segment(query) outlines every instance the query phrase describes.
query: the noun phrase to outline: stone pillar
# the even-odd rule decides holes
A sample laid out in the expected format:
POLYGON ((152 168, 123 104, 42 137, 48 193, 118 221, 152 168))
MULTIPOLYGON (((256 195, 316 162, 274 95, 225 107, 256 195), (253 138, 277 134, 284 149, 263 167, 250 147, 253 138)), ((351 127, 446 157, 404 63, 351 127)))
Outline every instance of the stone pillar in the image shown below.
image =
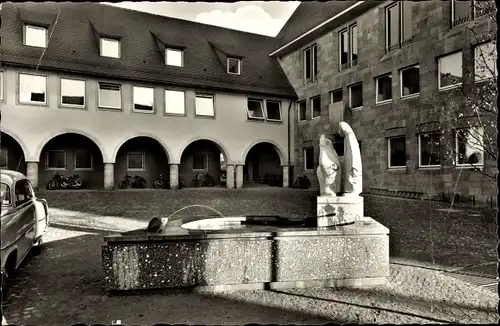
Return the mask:
POLYGON ((26 162, 27 166, 27 177, 30 181, 34 189, 37 190, 39 189, 38 180, 38 162, 26 162))
POLYGON ((283 188, 288 188, 289 186, 289 167, 287 166, 282 166, 283 180, 283 188))
POLYGON ((242 188, 243 184, 243 165, 236 165, 236 179, 235 184, 236 182, 236 187, 237 189, 242 188))
POLYGON ((170 189, 178 189, 179 185, 179 165, 177 164, 170 164, 170 189))
POLYGON ((104 189, 107 190, 113 190, 114 188, 114 164, 112 163, 105 163, 104 166, 104 189))
POLYGON ((231 189, 235 187, 234 173, 235 169, 234 165, 227 165, 226 168, 226 185, 228 189, 231 189))

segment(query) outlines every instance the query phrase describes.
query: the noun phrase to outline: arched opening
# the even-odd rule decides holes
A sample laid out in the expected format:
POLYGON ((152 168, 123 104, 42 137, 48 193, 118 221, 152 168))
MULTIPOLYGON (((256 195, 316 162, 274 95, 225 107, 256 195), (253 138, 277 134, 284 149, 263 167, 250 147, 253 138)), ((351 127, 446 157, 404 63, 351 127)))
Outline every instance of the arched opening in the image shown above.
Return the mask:
POLYGON ((26 167, 25 156, 23 150, 21 146, 14 138, 3 132, 1 132, 0 139, 1 146, 0 157, 0 169, 6 169, 18 171, 26 175, 26 167))
POLYGON ((119 189, 120 182, 124 180, 127 174, 131 177, 133 182, 136 175, 144 178, 146 182, 146 188, 154 188, 154 180, 158 178, 160 174, 164 175, 165 180, 169 181, 170 172, 169 165, 169 158, 163 146, 156 140, 152 138, 144 136, 140 136, 127 140, 119 149, 116 156, 114 171, 114 177, 115 187, 119 189))
POLYGON ((280 158, 278 153, 273 144, 265 142, 254 145, 250 150, 246 156, 244 170, 243 172, 244 184, 248 186, 262 185, 275 186, 283 186, 283 178, 280 158))
POLYGON ((225 177, 223 172, 225 169, 225 164, 227 161, 227 156, 219 147, 215 142, 203 139, 194 141, 185 148, 181 156, 181 160, 179 168, 179 176, 187 187, 206 186, 219 186, 225 183, 225 177))
POLYGON ((42 149, 38 166, 39 174, 39 188, 45 187, 56 173, 63 176, 68 177, 76 174, 83 180, 84 188, 91 189, 102 189, 104 181, 104 167, 102 154, 100 149, 92 140, 85 136, 74 133, 65 133, 57 136, 48 141, 42 149))

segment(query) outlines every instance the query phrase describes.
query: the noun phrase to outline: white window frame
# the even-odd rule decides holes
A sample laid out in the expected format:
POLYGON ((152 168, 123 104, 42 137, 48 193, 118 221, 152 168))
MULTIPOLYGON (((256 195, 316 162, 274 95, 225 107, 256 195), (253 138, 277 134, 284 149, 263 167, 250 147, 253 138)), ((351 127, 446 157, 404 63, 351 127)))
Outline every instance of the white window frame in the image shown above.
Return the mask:
MULTIPOLYGON (((481 82, 489 80, 498 76, 498 69, 496 64, 498 59, 497 58, 497 51, 496 46, 493 42, 493 41, 483 43, 479 44, 474 47, 474 80, 477 84, 477 82, 481 82), (495 74, 490 77, 478 79, 478 76, 476 70, 476 62, 478 59, 478 53, 481 55, 482 51, 481 47, 489 44, 493 45, 495 49, 495 55, 493 55, 494 61, 494 73, 495 74)), ((484 58, 484 52, 483 54, 483 58, 479 57, 482 60, 486 60, 486 58, 484 58)))
POLYGON ((319 95, 315 96, 310 98, 310 106, 311 120, 317 119, 321 118, 321 96, 319 95), (314 111, 313 102, 315 98, 319 98, 320 103, 320 107, 319 108, 320 114, 318 116, 314 116, 314 111))
POLYGON ((67 107, 71 107, 84 108, 86 104, 86 82, 85 80, 73 78, 61 77, 60 80, 60 106, 67 107), (63 103, 63 97, 62 88, 63 80, 65 80, 78 81, 83 82, 84 87, 83 90, 83 105, 67 104, 63 103))
POLYGON ((98 82, 98 107, 100 108, 118 110, 122 110, 122 101, 123 103, 122 94, 122 85, 117 83, 105 82, 98 82), (100 89, 101 84, 106 85, 108 85, 119 86, 119 90, 120 96, 119 95, 120 100, 120 104, 118 107, 106 106, 101 105, 100 89))
MULTIPOLYGON (((391 162, 391 140, 396 139, 404 139, 405 141, 406 142, 406 137, 404 136, 397 136, 393 137, 389 137, 387 140, 388 140, 387 144, 388 142, 388 168, 391 169, 401 169, 406 168, 406 164, 401 166, 399 165, 392 165, 391 162)), ((405 157, 406 155, 406 143, 405 144, 405 157)))
POLYGON ((195 96, 195 116, 211 117, 215 117, 215 98, 214 94, 202 93, 196 93, 195 96), (197 111, 196 103, 196 99, 197 97, 204 98, 211 98, 212 102, 212 112, 214 112, 210 115, 211 114, 199 114, 197 111))
POLYGON ((265 114, 266 120, 276 122, 282 122, 282 116, 281 101, 275 100, 266 100, 265 109, 265 114), (268 118, 268 104, 269 102, 276 103, 278 104, 280 119, 272 119, 268 118))
POLYGON ((155 89, 154 87, 142 86, 141 86, 136 85, 132 86, 132 98, 133 96, 132 102, 132 106, 133 112, 143 113, 148 114, 154 114, 155 112, 155 89), (135 100, 135 94, 134 90, 137 88, 138 89, 143 88, 141 89, 146 89, 153 90, 152 109, 150 110, 144 110, 136 109, 135 106, 136 105, 135 100))
POLYGON ((193 172, 207 172, 208 170, 208 154, 206 153, 193 153, 192 158, 192 163, 191 167, 193 172), (195 169, 194 166, 194 156, 197 155, 203 156, 204 162, 204 168, 202 169, 195 169))
POLYGON ((4 71, 0 71, 0 101, 3 101, 4 99, 4 71))
POLYGON ((48 31, 47 27, 40 26, 29 24, 24 24, 23 27, 23 45, 28 46, 34 47, 45 48, 47 47, 48 39, 48 31), (27 37, 26 39, 27 33, 27 29, 30 29, 28 28, 40 30, 44 30, 45 34, 45 45, 43 46, 34 45, 30 44, 27 44, 27 37))
POLYGON ((264 101, 260 99, 252 98, 248 98, 247 101, 247 118, 250 120, 265 120, 266 118, 266 110, 264 107, 264 101), (250 117, 249 113, 248 104, 249 101, 255 102, 259 102, 261 107, 262 115, 262 117, 250 117))
POLYGON ((67 170, 67 153, 65 150, 61 150, 57 149, 55 150, 48 150, 45 155, 46 157, 46 162, 45 166, 46 170, 56 171, 60 171, 67 170), (49 167, 49 153, 52 152, 63 152, 64 154, 64 168, 61 168, 49 167))
POLYGON ((304 82, 311 81, 311 82, 315 80, 316 78, 315 70, 314 68, 316 64, 317 49, 317 45, 316 43, 306 47, 303 51, 303 76, 304 82), (306 76, 306 69, 308 62, 306 62, 306 57, 305 53, 309 50, 310 52, 310 65, 311 63, 310 70, 310 76, 308 79, 306 76))
POLYGON ((384 25, 385 31, 385 36, 386 52, 391 52, 401 47, 401 31, 402 27, 401 20, 401 9, 399 3, 400 2, 394 2, 389 5, 385 7, 385 27, 384 25), (398 33, 398 46, 394 49, 390 50, 391 43, 390 45, 389 43, 389 28, 388 30, 389 14, 388 16, 389 10, 394 7, 397 7, 397 11, 399 20, 398 33))
POLYGON ((227 57, 226 62, 227 72, 228 74, 239 75, 241 74, 241 59, 239 58, 231 57, 227 57), (232 72, 229 71, 229 61, 231 60, 236 60, 238 64, 237 67, 238 67, 238 71, 236 73, 232 72))
POLYGON ((180 67, 184 67, 184 51, 181 49, 168 47, 166 48, 165 49, 165 65, 169 66, 180 67), (181 54, 181 64, 179 65, 173 64, 169 64, 168 61, 168 53, 169 51, 174 52, 180 52, 181 54))
MULTIPOLYGON (((474 1, 472 0, 468 0, 471 7, 473 8, 469 8, 469 19, 465 22, 470 21, 472 21, 475 17, 475 9, 473 9, 474 7, 474 1)), ((454 16, 455 10, 455 1, 457 0, 451 0, 451 24, 452 28, 458 26, 460 25, 458 25, 454 26, 455 20, 454 16)))
MULTIPOLYGON (((458 153, 459 142, 458 131, 472 129, 476 128, 481 129, 480 133, 482 138, 484 135, 484 129, 481 127, 472 127, 468 128, 461 128, 456 130, 455 133, 455 163, 456 167, 465 168, 480 168, 484 166, 484 139, 481 138, 482 145, 483 149, 481 151, 481 156, 482 162, 480 163, 459 163, 459 151, 458 153)), ((479 134, 479 132, 475 131, 474 132, 479 134)), ((467 142, 465 139, 466 145, 467 147, 467 142)))
POLYGON ((4 155, 6 164, 5 166, 1 165, 1 162, 0 164, 0 168, 4 169, 8 169, 8 148, 3 148, 1 149, 0 150, 2 155, 4 155))
POLYGON ((350 58, 350 43, 349 28, 344 28, 338 32, 338 40, 339 52, 338 50, 339 56, 339 71, 342 71, 348 68, 349 68, 350 58), (347 45, 346 43, 347 51, 347 59, 346 66, 344 69, 342 66, 342 62, 341 58, 342 54, 342 36, 343 32, 347 34, 347 45))
POLYGON ((381 75, 377 77, 376 78, 376 88, 375 90, 376 104, 383 104, 390 103, 393 101, 392 82, 392 73, 386 73, 388 74, 381 75), (391 77, 391 98, 386 100, 378 101, 377 96, 378 98, 379 79, 385 77, 391 77))
POLYGON ((165 102, 165 114, 170 115, 186 116, 186 92, 181 90, 169 89, 165 89, 164 95, 165 94, 164 98, 165 102), (183 113, 178 113, 168 112, 168 109, 169 105, 167 102, 167 92, 175 92, 182 93, 183 95, 184 100, 183 103, 183 113))
POLYGON ((333 90, 329 92, 330 96, 330 104, 338 103, 339 102, 343 102, 343 90, 342 88, 338 88, 338 89, 333 90), (336 92, 340 92, 342 96, 340 101, 336 102, 333 101, 334 97, 334 93, 338 93, 336 92))
POLYGON ((357 54, 358 58, 359 58, 358 34, 357 32, 356 35, 353 35, 353 29, 355 26, 357 30, 359 28, 358 27, 357 23, 353 23, 355 24, 350 25, 348 31, 348 38, 349 42, 348 51, 348 63, 349 67, 354 67, 358 65, 358 59, 356 59, 356 63, 354 66, 353 61, 353 39, 355 36, 356 40, 356 46, 357 54))
POLYGON ((313 158, 314 156, 314 147, 308 146, 310 147, 306 147, 303 149, 304 163, 304 171, 313 171, 314 169, 314 158, 313 161, 313 167, 310 169, 307 168, 307 149, 312 149, 313 153, 313 158))
POLYGON ((463 85, 463 81, 464 77, 463 72, 463 51, 457 51, 445 55, 438 58, 438 90, 448 90, 450 89, 457 88, 463 85), (442 87, 441 86, 441 60, 448 57, 456 54, 460 53, 461 55, 461 59, 462 77, 462 82, 442 87))
POLYGON ((126 160, 127 171, 145 171, 145 152, 141 151, 129 151, 131 152, 127 152, 126 158, 127 162, 126 160), (141 163, 142 167, 140 168, 130 168, 129 165, 129 156, 130 154, 137 155, 141 155, 142 165, 141 163))
POLYGON ((417 65, 410 66, 402 69, 399 71, 400 79, 400 95, 401 99, 404 99, 416 97, 420 96, 420 92, 407 95, 403 95, 403 71, 414 68, 418 68, 419 72, 419 91, 420 89, 420 65, 417 64, 417 65))
POLYGON ((362 82, 355 84, 349 86, 349 106, 352 111, 361 110, 363 107, 363 93, 362 82), (362 102, 361 106, 356 107, 352 107, 352 88, 357 86, 361 86, 362 102))
POLYGON ((29 104, 42 105, 46 105, 47 103, 47 97, 48 93, 47 88, 47 76, 40 75, 36 74, 23 73, 19 73, 19 91, 18 95, 19 103, 22 104, 29 104), (44 100, 43 102, 33 101, 22 101, 21 98, 21 77, 22 75, 36 77, 41 77, 45 79, 45 87, 44 100))
POLYGON ((114 38, 101 36, 100 39, 100 56, 110 58, 121 59, 121 40, 117 38, 114 38), (118 57, 105 55, 103 53, 103 41, 111 41, 118 44, 118 57))
POLYGON ((306 100, 301 101, 297 102, 297 121, 299 122, 303 122, 307 120, 307 104, 306 100), (301 120, 300 118, 301 114, 300 116, 301 104, 304 103, 304 107, 305 119, 301 120))
POLYGON ((91 151, 82 149, 78 149, 73 151, 73 171, 92 171, 94 167, 93 165, 93 161, 94 159, 93 154, 91 151), (77 152, 84 152, 89 154, 90 156, 90 167, 86 168, 77 168, 76 165, 76 160, 77 152))
MULTIPOLYGON (((431 169, 436 168, 440 168, 441 166, 441 164, 437 165, 422 165, 422 158, 421 141, 421 137, 424 135, 439 134, 439 132, 427 132, 429 133, 424 133, 418 134, 418 162, 419 168, 424 169, 428 168, 431 169)), ((440 153, 441 149, 439 148, 438 147, 439 152, 439 156, 441 157, 440 153)))

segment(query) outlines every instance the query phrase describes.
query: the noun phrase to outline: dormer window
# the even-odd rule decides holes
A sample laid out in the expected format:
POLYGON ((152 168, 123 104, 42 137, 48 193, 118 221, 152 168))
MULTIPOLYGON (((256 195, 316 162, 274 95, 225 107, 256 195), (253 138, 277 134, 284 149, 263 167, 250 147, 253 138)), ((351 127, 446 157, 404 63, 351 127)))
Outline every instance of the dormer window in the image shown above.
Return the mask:
POLYGON ((166 65, 182 67, 183 65, 183 51, 179 49, 170 48, 166 48, 165 53, 165 59, 166 65))
POLYGON ((39 47, 45 48, 47 43, 47 28, 39 26, 29 25, 24 25, 24 45, 39 47))
POLYGON ((231 74, 235 74, 240 75, 241 71, 241 60, 237 58, 228 57, 227 60, 227 73, 231 74))
POLYGON ((100 55, 106 57, 116 58, 120 58, 121 54, 120 47, 120 40, 116 39, 101 37, 100 40, 100 55))

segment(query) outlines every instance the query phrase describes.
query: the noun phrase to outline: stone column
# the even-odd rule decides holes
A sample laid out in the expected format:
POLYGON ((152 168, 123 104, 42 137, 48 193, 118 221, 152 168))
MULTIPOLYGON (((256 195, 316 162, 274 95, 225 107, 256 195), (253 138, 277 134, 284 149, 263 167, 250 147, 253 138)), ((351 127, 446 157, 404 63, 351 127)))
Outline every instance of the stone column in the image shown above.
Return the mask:
POLYGON ((236 179, 235 184, 236 182, 236 187, 237 189, 242 188, 243 184, 243 165, 236 165, 236 179))
POLYGON ((107 190, 113 190, 114 188, 114 163, 105 163, 104 166, 104 189, 107 190))
POLYGON ((282 165, 283 181, 283 188, 288 188, 289 186, 289 167, 284 165, 283 167, 282 165))
POLYGON ((235 186, 234 173, 235 169, 234 165, 227 165, 226 168, 226 185, 228 189, 232 189, 236 187, 235 186))
POLYGON ((177 164, 170 164, 170 189, 178 189, 179 185, 179 165, 177 164))
POLYGON ((26 162, 27 166, 27 177, 30 181, 34 189, 37 190, 39 189, 38 180, 38 162, 26 162))

